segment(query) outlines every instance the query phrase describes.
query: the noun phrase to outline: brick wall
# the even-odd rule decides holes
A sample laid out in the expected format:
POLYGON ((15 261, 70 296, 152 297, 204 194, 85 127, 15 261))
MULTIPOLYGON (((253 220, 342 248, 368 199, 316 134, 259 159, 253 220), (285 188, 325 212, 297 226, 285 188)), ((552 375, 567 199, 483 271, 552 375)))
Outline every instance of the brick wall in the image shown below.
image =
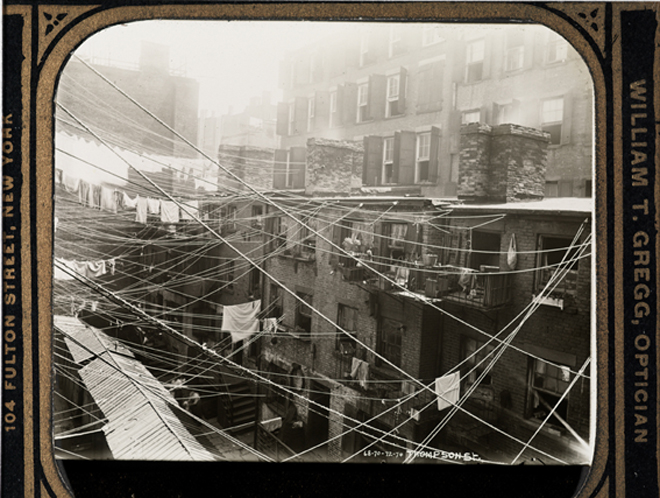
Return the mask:
POLYGON ((500 125, 493 128, 481 123, 472 123, 461 128, 461 146, 459 166, 458 197, 467 201, 510 202, 519 200, 540 199, 544 196, 548 141, 548 135, 542 131, 511 124, 500 125))
POLYGON ((351 189, 361 187, 362 179, 362 168, 364 149, 361 142, 333 140, 318 138, 307 139, 306 194, 335 193, 349 193, 351 189))
POLYGON ((246 187, 243 182, 259 190, 272 189, 274 157, 274 149, 223 144, 218 147, 218 160, 222 166, 244 181, 237 180, 220 168, 218 172, 218 184, 226 188, 245 191, 246 187))

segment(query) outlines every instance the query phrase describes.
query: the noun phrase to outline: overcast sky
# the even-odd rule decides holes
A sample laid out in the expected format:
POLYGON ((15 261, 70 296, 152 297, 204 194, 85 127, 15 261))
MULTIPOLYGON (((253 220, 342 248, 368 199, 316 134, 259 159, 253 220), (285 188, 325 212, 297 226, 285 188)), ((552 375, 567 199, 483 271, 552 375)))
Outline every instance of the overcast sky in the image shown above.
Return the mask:
MULTIPOLYGON (((351 27, 350 23, 330 23, 259 21, 140 21, 108 28, 92 36, 82 44, 76 53, 81 56, 92 56, 100 62, 109 60, 135 64, 139 60, 141 40, 159 43, 170 47, 170 69, 185 69, 187 76, 200 81, 200 111, 206 110, 224 113, 232 105, 234 112, 240 112, 252 96, 260 96, 263 90, 277 91, 279 61, 286 51, 298 48, 313 40, 331 33, 341 37, 341 30, 351 27)), ((274 94, 273 103, 278 95, 274 94)))

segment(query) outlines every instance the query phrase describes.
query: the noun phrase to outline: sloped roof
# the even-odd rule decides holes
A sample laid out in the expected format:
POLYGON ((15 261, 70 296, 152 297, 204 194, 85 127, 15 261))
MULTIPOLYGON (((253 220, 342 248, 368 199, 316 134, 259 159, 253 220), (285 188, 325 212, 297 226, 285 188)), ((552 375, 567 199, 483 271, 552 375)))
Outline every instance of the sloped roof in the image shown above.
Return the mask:
POLYGON ((126 356, 134 357, 133 353, 119 342, 113 340, 102 332, 87 325, 75 317, 63 316, 54 316, 53 320, 55 328, 64 334, 64 340, 73 358, 74 362, 82 365, 86 361, 107 351, 113 351, 126 356))
POLYGON ((172 395, 132 353, 102 332, 84 324, 78 318, 55 316, 54 325, 62 332, 76 362, 94 358, 78 372, 87 389, 108 422, 103 428, 108 446, 116 459, 143 460, 211 461, 216 459, 187 429, 170 406, 178 404, 172 395))

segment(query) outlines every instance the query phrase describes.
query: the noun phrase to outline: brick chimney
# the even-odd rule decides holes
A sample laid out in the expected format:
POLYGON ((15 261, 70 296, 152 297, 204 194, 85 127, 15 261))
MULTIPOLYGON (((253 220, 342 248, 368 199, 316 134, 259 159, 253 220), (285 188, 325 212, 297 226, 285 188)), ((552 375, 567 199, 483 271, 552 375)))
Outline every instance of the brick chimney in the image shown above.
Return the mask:
POLYGON ((544 197, 547 151, 549 140, 549 134, 542 131, 513 124, 505 124, 494 127, 479 123, 473 123, 461 127, 461 149, 459 162, 458 197, 469 202, 511 202, 536 199, 540 200, 544 197))
POLYGON ((333 140, 321 138, 309 138, 307 142, 306 169, 306 194, 311 195, 349 194, 352 189, 362 187, 362 170, 364 150, 362 143, 344 140, 333 140))

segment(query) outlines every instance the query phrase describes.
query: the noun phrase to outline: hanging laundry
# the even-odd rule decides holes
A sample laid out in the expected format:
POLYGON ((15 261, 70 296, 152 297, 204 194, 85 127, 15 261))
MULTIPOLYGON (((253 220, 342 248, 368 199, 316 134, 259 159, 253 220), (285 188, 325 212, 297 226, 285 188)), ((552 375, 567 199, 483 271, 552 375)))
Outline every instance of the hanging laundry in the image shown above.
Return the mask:
POLYGON ((257 317, 261 304, 260 300, 250 302, 236 305, 223 306, 223 318, 221 330, 230 332, 233 343, 246 339, 258 331, 259 325, 259 321, 257 317))
POLYGON ((131 199, 126 192, 123 192, 122 199, 122 205, 124 209, 135 209, 136 207, 138 197, 137 195, 135 199, 131 199))
POLYGON ((117 205, 115 199, 115 195, 114 190, 106 187, 101 187, 100 206, 101 209, 115 213, 117 212, 117 205))
POLYGON ((511 237, 510 245, 507 254, 507 264, 510 270, 515 270, 517 263, 517 245, 516 243, 515 232, 511 237))
POLYGON ((62 169, 58 168, 56 168, 55 171, 55 182, 56 184, 60 184, 62 183, 63 171, 62 169))
POLYGON ((166 223, 179 223, 179 206, 175 202, 171 201, 166 201, 162 200, 164 201, 160 201, 160 206, 161 222, 166 223))
POLYGON ((80 180, 78 177, 71 176, 71 175, 65 172, 63 174, 63 178, 62 182, 66 190, 71 193, 77 193, 79 188, 80 180))
POLYGON ((435 392, 438 396, 438 410, 442 410, 457 403, 459 399, 460 391, 460 372, 459 372, 441 377, 435 379, 435 392))
POLYGON ((277 318, 266 318, 263 320, 263 324, 262 328, 264 333, 266 334, 270 334, 271 335, 276 333, 277 331, 277 318))
MULTIPOLYGON (((65 281, 69 280, 74 280, 74 277, 70 274, 56 265, 55 264, 54 269, 53 278, 56 280, 60 280, 65 281)), ((56 261, 60 261, 59 262, 64 264, 64 262, 60 260, 56 259, 56 261)), ((65 264, 65 266, 67 266, 68 267, 69 266, 65 264)))
POLYGON ((97 185, 92 185, 91 188, 91 202, 89 203, 90 207, 95 208, 100 208, 101 206, 101 187, 97 185))
POLYGON ((136 199, 136 222, 140 223, 145 224, 147 223, 148 203, 148 199, 137 196, 136 199))
POLYGON ((147 198, 148 212, 148 214, 152 214, 156 215, 160 213, 160 209, 161 205, 160 200, 158 199, 147 198))
POLYGON ((356 380, 358 380, 361 387, 367 390, 367 383, 369 376, 369 364, 365 361, 359 359, 355 357, 352 358, 351 373, 351 377, 356 380))
POLYGON ((78 194, 79 196, 79 201, 83 206, 87 206, 91 188, 91 185, 87 181, 81 180, 79 186, 78 194))
POLYGON ((104 259, 99 261, 91 261, 86 263, 85 274, 88 278, 98 277, 106 274, 106 265, 104 259))
POLYGON ((116 263, 115 257, 111 259, 107 260, 106 265, 107 271, 112 275, 116 274, 115 273, 116 263))
POLYGON ((195 200, 188 200, 183 202, 182 203, 180 218, 183 220, 192 220, 193 216, 199 218, 199 201, 195 200))

